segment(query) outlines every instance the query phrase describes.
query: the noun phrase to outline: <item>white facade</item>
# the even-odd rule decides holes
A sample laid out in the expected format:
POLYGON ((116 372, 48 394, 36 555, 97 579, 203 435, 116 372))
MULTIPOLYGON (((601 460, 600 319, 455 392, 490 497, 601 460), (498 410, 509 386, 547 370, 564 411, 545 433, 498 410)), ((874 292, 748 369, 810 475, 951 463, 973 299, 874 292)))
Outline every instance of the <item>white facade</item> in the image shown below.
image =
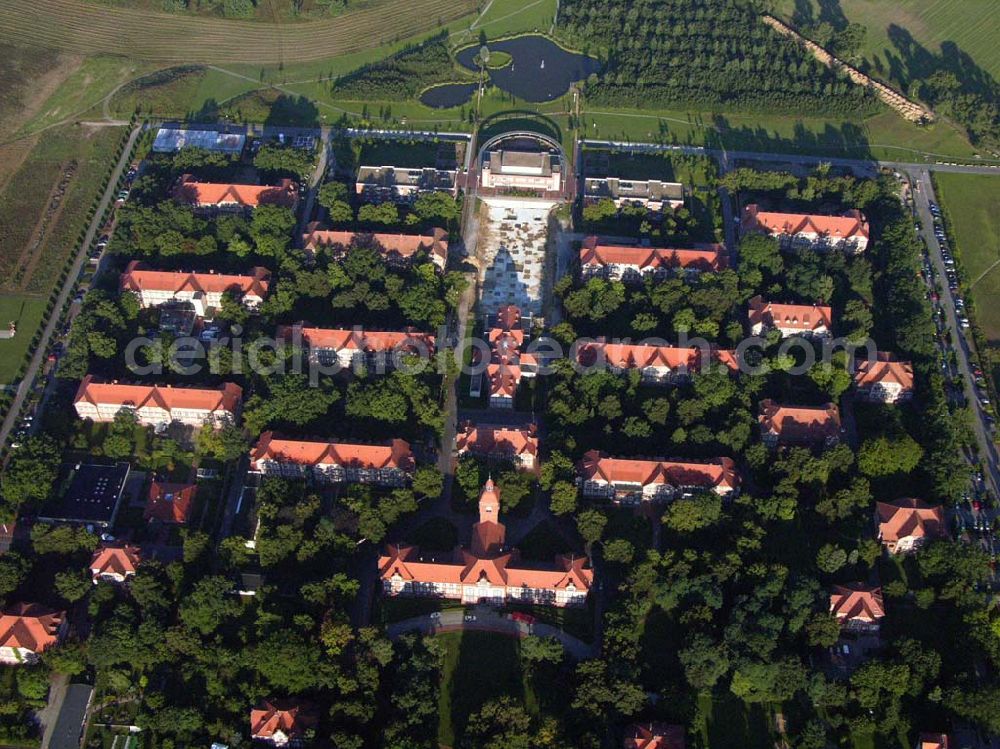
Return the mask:
POLYGON ((515 602, 561 606, 583 606, 587 597, 587 591, 577 589, 571 582, 566 588, 555 590, 544 588, 532 588, 525 586, 506 586, 491 584, 485 579, 473 584, 406 581, 398 574, 389 579, 383 581, 383 592, 388 595, 446 598, 461 601, 466 604, 485 602, 501 605, 508 601, 515 602))
MULTIPOLYGON (((183 302, 190 303, 199 317, 206 316, 208 309, 220 309, 224 291, 203 291, 187 290, 175 291, 164 289, 154 289, 144 288, 137 294, 142 308, 156 307, 169 302, 183 302)), ((248 309, 255 309, 263 302, 263 298, 251 291, 242 296, 242 302, 248 309)))
POLYGON ((138 409, 132 406, 118 403, 102 403, 94 404, 87 401, 78 401, 75 405, 77 413, 81 419, 90 419, 96 422, 112 422, 120 411, 129 410, 134 412, 139 423, 143 425, 156 425, 177 422, 188 426, 199 427, 210 421, 216 424, 221 424, 234 418, 234 414, 228 411, 219 410, 181 408, 165 409, 155 405, 146 405, 138 409))

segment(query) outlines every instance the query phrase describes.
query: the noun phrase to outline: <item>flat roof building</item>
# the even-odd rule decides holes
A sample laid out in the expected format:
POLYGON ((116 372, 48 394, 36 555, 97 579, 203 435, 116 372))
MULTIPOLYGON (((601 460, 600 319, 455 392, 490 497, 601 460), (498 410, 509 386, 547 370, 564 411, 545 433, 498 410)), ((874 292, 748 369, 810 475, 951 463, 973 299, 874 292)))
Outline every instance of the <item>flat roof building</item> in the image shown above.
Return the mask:
POLYGON ((152 147, 153 153, 174 153, 186 147, 192 147, 234 155, 242 153, 246 140, 246 133, 233 133, 219 132, 215 130, 198 130, 194 129, 161 127, 158 131, 152 147))
POLYGON ((42 521, 85 524, 105 528, 111 527, 115 521, 123 492, 130 470, 129 463, 122 462, 112 465, 78 464, 64 468, 59 495, 46 504, 38 518, 42 521))

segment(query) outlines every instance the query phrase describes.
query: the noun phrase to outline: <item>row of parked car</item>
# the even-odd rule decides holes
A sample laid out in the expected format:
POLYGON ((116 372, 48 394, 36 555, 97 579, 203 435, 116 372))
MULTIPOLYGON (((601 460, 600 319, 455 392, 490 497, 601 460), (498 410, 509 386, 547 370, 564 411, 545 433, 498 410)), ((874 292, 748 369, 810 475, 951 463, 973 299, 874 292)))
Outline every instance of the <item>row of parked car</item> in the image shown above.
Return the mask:
MULTIPOLYGON (((943 224, 940 207, 933 201, 929 201, 929 208, 934 221, 933 231, 940 248, 949 288, 952 293, 956 315, 957 322, 963 330, 969 329, 971 324, 966 312, 966 304, 959 292, 959 281, 956 269, 956 265, 943 224)), ((988 394, 987 385, 983 371, 978 365, 971 363, 971 370, 976 386, 975 391, 977 399, 985 411, 991 404, 988 394)), ((986 412, 985 417, 991 429, 995 427, 995 419, 991 413, 986 412)), ((926 266, 929 270, 929 262, 925 259, 926 266)))

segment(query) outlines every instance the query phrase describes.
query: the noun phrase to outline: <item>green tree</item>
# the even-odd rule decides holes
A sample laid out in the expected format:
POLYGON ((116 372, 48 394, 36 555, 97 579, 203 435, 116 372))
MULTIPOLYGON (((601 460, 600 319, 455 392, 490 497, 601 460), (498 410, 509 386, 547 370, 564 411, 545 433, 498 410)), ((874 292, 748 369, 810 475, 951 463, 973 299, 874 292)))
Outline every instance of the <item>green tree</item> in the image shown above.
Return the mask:
POLYGON ((604 514, 597 510, 586 510, 577 515, 577 530, 586 542, 593 543, 600 539, 607 524, 608 520, 604 514))
POLYGON ((239 617, 242 608, 238 597, 233 595, 234 584, 223 576, 208 576, 197 582, 191 592, 181 601, 178 611, 179 616, 184 625, 206 636, 212 634, 221 626, 239 617))
POLYGON ((429 466, 421 466, 416 469, 412 484, 413 491, 422 496, 430 498, 436 498, 440 496, 443 490, 444 476, 436 468, 429 466))
POLYGON ((698 633, 694 635, 683 649, 678 652, 678 656, 689 684, 699 692, 710 691, 721 678, 728 672, 730 663, 725 647, 713 641, 708 635, 698 633))
POLYGON ((663 516, 663 523, 673 530, 679 532, 690 532, 713 525, 719 521, 722 515, 722 499, 717 495, 705 492, 690 498, 677 499, 669 505, 663 516))
POLYGON ((557 515, 564 515, 575 511, 577 505, 578 493, 577 487, 570 481, 561 480, 556 482, 552 485, 550 506, 552 512, 557 515))
POLYGON ((886 436, 865 440, 858 452, 858 467, 866 476, 879 477, 890 476, 898 474, 908 474, 916 468, 923 456, 923 448, 909 435, 904 434, 894 438, 886 436))
POLYGON ((25 579, 30 568, 29 561, 16 552, 10 551, 0 557, 0 597, 5 597, 17 589, 25 579))
POLYGON ((103 449, 106 456, 116 460, 127 458, 135 451, 135 436, 138 425, 138 418, 133 409, 121 409, 115 415, 114 420, 109 428, 103 444, 103 449))
POLYGON ((60 460, 60 450, 56 442, 46 435, 27 437, 18 448, 12 449, 10 459, 0 479, 0 485, 5 503, 3 514, 6 521, 13 520, 14 510, 23 504, 38 505, 48 497, 57 478, 60 460))
POLYGON ((254 159, 254 167, 275 176, 296 178, 300 180, 306 180, 313 171, 315 163, 315 154, 304 149, 270 143, 266 143, 259 149, 254 159))
POLYGON ((817 553, 816 561, 817 565, 821 571, 831 574, 842 568, 847 562, 847 554, 845 550, 833 544, 826 544, 821 547, 817 553))
POLYGON ((212 457, 222 461, 232 461, 241 456, 248 449, 248 442, 242 430, 233 423, 225 423, 217 429, 206 426, 199 430, 196 440, 196 451, 199 456, 212 457))
POLYGON ((56 592, 69 603, 74 603, 85 596, 93 586, 92 580, 87 572, 72 570, 65 570, 56 573, 54 584, 56 592))

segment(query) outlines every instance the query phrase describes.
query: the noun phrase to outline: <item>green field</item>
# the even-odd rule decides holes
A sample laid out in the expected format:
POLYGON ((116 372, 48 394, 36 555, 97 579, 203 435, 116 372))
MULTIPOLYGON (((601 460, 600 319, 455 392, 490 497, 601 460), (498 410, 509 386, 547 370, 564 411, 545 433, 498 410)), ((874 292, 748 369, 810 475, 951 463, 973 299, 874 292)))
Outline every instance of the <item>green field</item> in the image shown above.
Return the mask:
POLYGON ((432 31, 451 21, 470 15, 475 9, 475 0, 388 0, 347 12, 336 18, 291 24, 228 20, 97 5, 81 0, 37 0, 30 5, 30 13, 19 3, 0 4, 0 40, 44 46, 87 55, 110 53, 138 59, 178 63, 239 63, 283 66, 284 62, 322 60, 391 43, 403 37, 432 31))
POLYGON ((923 77, 936 67, 954 67, 960 64, 962 54, 967 54, 982 71, 996 79, 1000 79, 1000 47, 997 43, 997 5, 989 0, 842 0, 832 3, 825 0, 776 0, 775 7, 779 15, 800 25, 822 21, 829 21, 836 27, 851 22, 862 23, 868 30, 863 52, 871 70, 905 89, 911 81, 923 77))
POLYGON ((466 726, 468 716, 479 709, 486 701, 507 695, 524 704, 529 713, 536 714, 538 710, 537 700, 521 668, 519 654, 519 641, 515 638, 483 632, 469 631, 443 634, 436 637, 446 648, 439 698, 439 719, 438 740, 443 747, 453 747, 461 736, 461 727, 466 726))
POLYGON ((711 113, 676 111, 600 110, 585 110, 582 116, 589 138, 628 141, 658 141, 746 150, 787 152, 933 162, 941 157, 971 159, 975 151, 961 133, 944 122, 920 128, 887 111, 863 120, 837 120, 780 115, 733 113, 711 113))
POLYGON ((4 279, 0 279, 0 288, 9 292, 49 293, 86 220, 87 214, 109 168, 114 151, 122 136, 122 128, 90 128, 68 125, 51 131, 42 138, 0 196, 0 257, 5 269, 4 279), (66 187, 58 208, 52 210, 49 200, 54 188, 66 187))
POLYGON ((934 177, 939 201, 956 244, 955 251, 961 259, 967 281, 972 284, 971 293, 976 306, 976 317, 992 346, 1000 345, 1000 279, 1000 176, 935 173, 934 177))
POLYGON ((17 322, 17 333, 13 339, 0 340, 0 385, 7 385, 15 378, 26 356, 29 344, 39 326, 46 304, 46 299, 35 296, 4 294, 0 296, 0 329, 7 330, 10 321, 17 322))

